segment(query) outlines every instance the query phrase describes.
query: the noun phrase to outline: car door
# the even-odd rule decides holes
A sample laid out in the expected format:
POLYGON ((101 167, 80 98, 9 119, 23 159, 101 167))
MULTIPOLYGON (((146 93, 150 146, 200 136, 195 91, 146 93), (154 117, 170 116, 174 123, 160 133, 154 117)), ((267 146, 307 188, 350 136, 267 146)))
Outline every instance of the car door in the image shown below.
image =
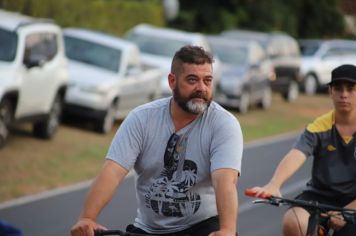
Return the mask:
POLYGON ((17 116, 28 116, 47 113, 55 93, 56 83, 53 78, 56 76, 56 66, 53 60, 57 52, 58 44, 57 35, 53 33, 39 30, 39 31, 28 34, 25 38, 25 44, 23 60, 24 65, 26 68, 24 71, 22 84, 20 90, 19 101, 17 109, 17 116))
POLYGON ((265 71, 266 69, 264 64, 264 60, 268 59, 267 58, 262 48, 260 48, 257 44, 254 44, 250 45, 250 74, 251 74, 250 78, 251 98, 255 101, 259 99, 265 86, 266 86, 266 75, 265 71))
POLYGON ((120 82, 119 113, 127 113, 131 110, 137 106, 142 104, 148 101, 150 88, 149 82, 143 74, 142 70, 138 67, 133 65, 128 67, 126 73, 125 71, 125 76, 122 77, 120 82))

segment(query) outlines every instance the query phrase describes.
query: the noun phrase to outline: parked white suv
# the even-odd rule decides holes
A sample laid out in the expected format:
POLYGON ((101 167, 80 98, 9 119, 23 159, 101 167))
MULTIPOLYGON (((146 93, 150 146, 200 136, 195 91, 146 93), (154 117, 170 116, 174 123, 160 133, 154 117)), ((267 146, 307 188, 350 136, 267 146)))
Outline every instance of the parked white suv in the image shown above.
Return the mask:
POLYGON ((85 118, 94 119, 97 130, 101 133, 107 133, 112 129, 115 119, 123 119, 131 110, 137 106, 150 101, 158 97, 160 92, 160 80, 162 73, 160 69, 151 67, 143 66, 140 62, 140 53, 138 47, 131 42, 119 38, 115 36, 89 30, 77 28, 69 28, 64 30, 64 35, 66 47, 66 54, 69 59, 70 85, 65 98, 65 111, 85 118))
POLYGON ((302 60, 301 73, 303 78, 302 82, 302 86, 306 94, 314 94, 318 89, 322 89, 326 87, 326 84, 330 82, 331 78, 331 71, 335 68, 343 64, 351 64, 356 65, 356 41, 350 40, 321 40, 305 39, 303 40, 299 40, 299 44, 302 54, 302 60))
POLYGON ((9 127, 11 123, 19 121, 31 121, 33 124, 33 131, 35 136, 42 138, 50 138, 54 135, 59 123, 62 108, 62 104, 67 84, 69 79, 61 29, 53 23, 44 20, 36 19, 18 14, 0 10, 0 146, 3 146, 9 135, 9 127))

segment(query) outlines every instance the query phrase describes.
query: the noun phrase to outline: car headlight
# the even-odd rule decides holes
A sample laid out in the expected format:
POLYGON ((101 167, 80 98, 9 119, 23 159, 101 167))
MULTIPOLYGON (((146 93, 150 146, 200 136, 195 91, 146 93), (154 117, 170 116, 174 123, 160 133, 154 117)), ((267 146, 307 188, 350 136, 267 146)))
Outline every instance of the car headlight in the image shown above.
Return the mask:
POLYGON ((82 92, 91 93, 95 93, 99 95, 103 95, 107 94, 107 89, 103 87, 96 86, 90 85, 83 85, 79 87, 82 92))

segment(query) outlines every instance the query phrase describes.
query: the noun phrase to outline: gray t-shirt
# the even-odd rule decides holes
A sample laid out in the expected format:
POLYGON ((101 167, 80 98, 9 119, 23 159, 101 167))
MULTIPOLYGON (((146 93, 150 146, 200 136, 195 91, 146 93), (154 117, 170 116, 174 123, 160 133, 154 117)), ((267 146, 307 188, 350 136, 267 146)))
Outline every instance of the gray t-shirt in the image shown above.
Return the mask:
POLYGON ((208 109, 194 121, 176 133, 170 113, 170 98, 164 98, 141 106, 133 110, 122 123, 112 142, 106 158, 115 161, 128 170, 134 168, 137 174, 136 185, 136 193, 138 209, 134 225, 150 233, 170 233, 183 230, 198 222, 213 216, 217 215, 216 201, 210 175, 212 171, 222 168, 232 168, 240 172, 243 146, 242 132, 238 120, 230 113, 213 101, 208 109))

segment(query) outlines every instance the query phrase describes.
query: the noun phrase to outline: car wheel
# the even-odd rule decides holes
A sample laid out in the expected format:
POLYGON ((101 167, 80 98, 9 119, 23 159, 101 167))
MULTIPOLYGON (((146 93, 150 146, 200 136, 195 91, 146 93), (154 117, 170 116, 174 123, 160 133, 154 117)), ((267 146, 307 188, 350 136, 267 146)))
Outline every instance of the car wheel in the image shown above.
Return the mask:
POLYGON ((8 138, 9 134, 9 126, 12 120, 13 112, 13 107, 11 102, 7 100, 4 100, 4 101, 0 103, 0 148, 4 146, 8 138))
POLYGON ((261 108, 265 110, 266 109, 271 106, 272 100, 272 91, 270 87, 271 86, 267 86, 263 91, 263 95, 259 105, 261 108))
POLYGON ((33 127, 34 134, 35 136, 40 138, 49 139, 53 137, 57 130, 59 126, 60 120, 61 117, 63 104, 62 103, 62 99, 60 96, 56 96, 56 97, 53 102, 51 109, 47 117, 44 121, 38 122, 35 123, 33 127))
POLYGON ((115 103, 112 103, 111 105, 106 112, 106 113, 102 120, 99 121, 97 125, 97 131, 104 134, 109 133, 114 125, 115 119, 116 107, 115 103))
POLYGON ((245 113, 248 111, 250 101, 249 100, 249 94, 246 92, 242 92, 242 94, 241 94, 238 108, 240 113, 244 114, 245 113))
POLYGON ((316 93, 317 89, 317 80, 315 76, 309 74, 309 76, 308 74, 304 81, 304 90, 305 94, 310 95, 314 95, 316 93))
POLYGON ((294 80, 290 82, 288 88, 287 92, 284 95, 283 93, 283 98, 288 102, 292 102, 296 100, 298 98, 299 94, 299 87, 296 81, 294 81, 294 80))

